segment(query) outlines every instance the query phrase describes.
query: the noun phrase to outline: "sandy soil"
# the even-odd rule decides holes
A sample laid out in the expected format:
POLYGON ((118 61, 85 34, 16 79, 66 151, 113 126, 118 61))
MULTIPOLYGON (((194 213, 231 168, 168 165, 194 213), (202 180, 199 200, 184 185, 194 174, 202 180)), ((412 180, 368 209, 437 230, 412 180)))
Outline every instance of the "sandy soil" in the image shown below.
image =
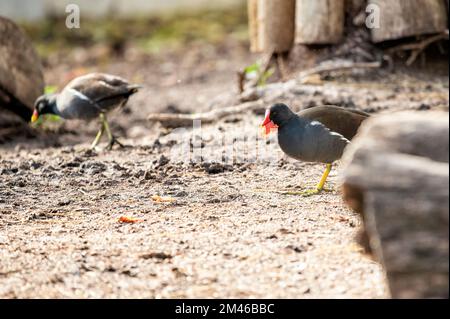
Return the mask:
MULTIPOLYGON (((323 165, 296 162, 283 156, 273 136, 269 141, 257 140, 260 156, 232 162, 211 164, 207 153, 223 154, 222 139, 236 139, 235 148, 255 150, 255 144, 241 140, 242 136, 257 137, 261 115, 251 113, 234 115, 202 128, 204 162, 188 162, 189 155, 175 156, 177 146, 189 145, 192 130, 177 133, 145 120, 146 113, 165 110, 197 111, 210 109, 218 101, 233 104, 237 90, 235 70, 253 62, 255 58, 247 53, 247 47, 240 43, 230 43, 221 47, 191 47, 182 54, 117 58, 99 67, 83 66, 83 71, 99 70, 114 73, 145 84, 146 88, 131 99, 127 110, 110 115, 113 129, 123 142, 131 146, 123 149, 87 151, 99 124, 93 122, 86 125, 76 121, 51 124, 59 128, 54 132, 42 132, 36 138, 20 137, 0 147, 0 298, 64 297, 149 298, 183 297, 288 298, 387 298, 388 294, 382 267, 363 253, 353 239, 360 226, 360 218, 342 202, 339 189, 339 165, 332 171, 328 185, 330 192, 307 198, 277 194, 276 189, 313 187, 324 169, 323 165), (159 203, 152 200, 152 195, 171 196, 175 202, 159 203), (130 216, 143 220, 133 224, 117 222, 121 216, 130 216)), ((444 70, 426 75, 416 72, 400 72, 389 74, 384 71, 347 78, 328 77, 321 85, 300 87, 296 94, 281 99, 297 109, 323 103, 355 107, 372 112, 391 112, 397 109, 448 109, 448 70, 444 70)), ((61 85, 83 63, 74 61, 68 65, 49 61, 46 71, 47 83, 61 85)))

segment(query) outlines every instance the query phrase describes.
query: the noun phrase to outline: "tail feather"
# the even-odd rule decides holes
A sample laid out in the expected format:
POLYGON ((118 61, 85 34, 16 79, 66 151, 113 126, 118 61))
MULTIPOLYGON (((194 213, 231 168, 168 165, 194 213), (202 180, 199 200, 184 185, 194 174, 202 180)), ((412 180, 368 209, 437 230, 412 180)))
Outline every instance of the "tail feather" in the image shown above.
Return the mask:
POLYGON ((370 114, 360 110, 356 109, 345 109, 355 114, 357 114, 367 118, 368 117, 370 117, 370 114))
POLYGON ((133 85, 128 85, 128 87, 127 87, 130 93, 130 95, 135 93, 138 92, 139 88, 140 89, 144 87, 141 85, 135 84, 131 84, 133 85))
POLYGON ((143 86, 139 85, 133 85, 127 85, 126 87, 126 91, 113 95, 108 96, 99 100, 95 101, 97 104, 101 104, 114 105, 118 99, 121 100, 123 99, 126 102, 130 96, 136 93, 143 86))

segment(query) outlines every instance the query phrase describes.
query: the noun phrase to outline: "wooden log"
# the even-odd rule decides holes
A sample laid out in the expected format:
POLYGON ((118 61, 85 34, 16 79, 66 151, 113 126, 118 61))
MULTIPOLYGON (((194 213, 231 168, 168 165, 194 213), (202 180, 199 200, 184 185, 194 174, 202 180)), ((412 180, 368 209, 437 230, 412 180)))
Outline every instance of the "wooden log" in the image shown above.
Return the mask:
POLYGON ((345 0, 344 6, 345 8, 345 13, 346 21, 348 21, 350 25, 360 27, 364 26, 366 20, 366 16, 367 0, 345 0))
POLYGON ((295 27, 295 0, 248 0, 248 12, 250 36, 251 48, 251 52, 281 53, 289 51, 292 47, 294 41, 295 27))
POLYGON ((154 122, 159 122, 165 127, 171 128, 182 127, 189 127, 193 125, 193 121, 197 120, 202 122, 202 124, 206 124, 215 122, 226 116, 254 110, 257 109, 264 109, 264 104, 262 99, 257 101, 252 101, 229 107, 217 109, 202 113, 190 114, 178 114, 158 113, 148 114, 147 120, 154 122))
POLYGON ((258 1, 260 0, 248 0, 247 4, 248 8, 248 17, 250 45, 250 51, 253 52, 259 52, 263 50, 260 47, 260 41, 258 35, 259 34, 258 29, 258 1))
POLYGON ((369 0, 370 4, 375 5, 379 8, 380 20, 379 28, 371 28, 372 41, 376 43, 388 40, 392 40, 412 36, 444 32, 447 28, 447 14, 446 5, 444 0, 400 0, 396 1, 388 0, 369 0))
POLYGON ((365 9, 367 5, 367 0, 345 0, 344 7, 345 7, 345 11, 350 14, 351 19, 352 18, 356 15, 363 11, 365 11, 365 9))
POLYGON ((44 89, 44 82, 42 70, 39 58, 29 39, 15 23, 10 20, 0 16, 0 117, 3 108, 15 113, 28 122, 30 119, 34 103, 37 97, 43 93, 44 89))
POLYGON ((297 0, 296 13, 296 35, 295 42, 299 44, 335 44, 342 40, 344 28, 344 0, 335 0, 331 1, 325 0, 297 0))
POLYGON ((382 263, 386 271, 392 298, 448 298, 449 244, 449 128, 448 112, 400 112, 371 118, 362 125, 358 134, 344 154, 344 181, 343 188, 345 201, 357 211, 362 214, 365 233, 375 258, 382 263))

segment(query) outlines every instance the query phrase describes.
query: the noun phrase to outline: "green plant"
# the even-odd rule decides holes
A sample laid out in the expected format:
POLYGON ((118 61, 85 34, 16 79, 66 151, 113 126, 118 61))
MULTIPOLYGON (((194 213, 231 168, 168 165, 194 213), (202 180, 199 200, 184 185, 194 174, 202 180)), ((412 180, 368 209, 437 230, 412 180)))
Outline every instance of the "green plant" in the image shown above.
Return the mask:
POLYGON ((258 61, 253 64, 248 66, 244 69, 244 72, 247 78, 256 78, 256 85, 259 86, 265 86, 269 78, 273 75, 275 71, 274 68, 270 68, 265 70, 262 70, 261 63, 262 62, 258 61))
POLYGON ((56 92, 57 90, 57 86, 51 85, 47 85, 44 89, 44 93, 47 94, 52 94, 56 92))
MULTIPOLYGON (((38 120, 33 124, 38 127, 43 126, 46 122, 50 122, 57 123, 61 121, 61 119, 58 115, 52 114, 44 114, 40 116, 39 116, 38 120)), ((56 92, 57 90, 57 86, 51 85, 47 85, 44 89, 44 93, 47 94, 52 94, 56 92)))

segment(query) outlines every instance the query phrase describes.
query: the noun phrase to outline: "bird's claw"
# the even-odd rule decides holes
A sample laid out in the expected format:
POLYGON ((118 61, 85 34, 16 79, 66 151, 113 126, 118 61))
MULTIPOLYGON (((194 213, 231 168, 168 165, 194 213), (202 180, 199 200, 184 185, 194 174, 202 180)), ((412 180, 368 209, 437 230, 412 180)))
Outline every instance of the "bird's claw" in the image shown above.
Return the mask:
POLYGON ((320 193, 325 192, 331 192, 334 190, 325 188, 321 189, 316 188, 314 189, 298 191, 294 190, 282 191, 277 192, 283 195, 292 195, 305 197, 309 197, 320 194, 320 193))
POLYGON ((295 191, 279 191, 280 194, 285 195, 292 195, 299 196, 308 197, 319 194, 322 191, 317 189, 311 189, 313 190, 295 191))
POLYGON ((117 138, 113 137, 109 142, 106 148, 107 150, 111 150, 114 145, 116 144, 121 148, 127 147, 125 145, 120 142, 119 142, 117 138))

